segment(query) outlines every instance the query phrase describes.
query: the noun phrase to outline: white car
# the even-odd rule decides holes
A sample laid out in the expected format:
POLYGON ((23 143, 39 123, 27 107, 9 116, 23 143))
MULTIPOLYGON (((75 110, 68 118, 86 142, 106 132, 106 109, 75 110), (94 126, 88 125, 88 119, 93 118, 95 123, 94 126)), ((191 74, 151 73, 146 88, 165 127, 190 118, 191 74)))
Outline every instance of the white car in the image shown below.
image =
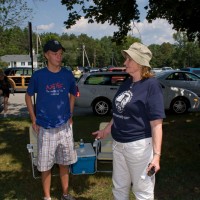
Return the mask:
POLYGON ((160 83, 162 83, 166 86, 173 87, 184 88, 188 90, 192 91, 198 95, 199 97, 200 95, 200 76, 197 75, 193 73, 185 71, 177 70, 168 70, 158 73, 155 75, 157 79, 158 79, 160 83))
MULTIPOLYGON (((95 72, 93 73, 86 73, 78 80, 77 84, 78 92, 76 100, 75 105, 79 107, 92 107, 94 114, 102 116, 109 114, 112 108, 112 101, 115 94, 118 89, 120 84, 129 76, 126 72, 95 72)), ((197 111, 199 107, 200 101, 199 97, 196 94, 189 90, 175 87, 171 87, 164 85, 162 82, 161 84, 163 91, 165 109, 170 110, 178 114, 186 113, 188 111, 197 111)))
POLYGON ((163 92, 164 104, 164 106, 166 110, 170 110, 177 114, 182 114, 187 112, 188 111, 199 111, 200 99, 195 93, 189 90, 181 88, 164 86, 165 85, 161 84, 163 92))

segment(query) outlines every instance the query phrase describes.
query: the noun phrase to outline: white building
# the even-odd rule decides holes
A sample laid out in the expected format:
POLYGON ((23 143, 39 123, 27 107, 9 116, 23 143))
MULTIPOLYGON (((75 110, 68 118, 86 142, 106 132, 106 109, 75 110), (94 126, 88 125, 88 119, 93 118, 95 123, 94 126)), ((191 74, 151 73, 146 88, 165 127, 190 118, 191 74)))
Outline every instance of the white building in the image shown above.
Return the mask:
MULTIPOLYGON (((8 67, 8 68, 15 67, 32 67, 31 63, 31 59, 30 55, 5 55, 0 57, 1 61, 5 62, 9 64, 8 67)), ((33 68, 37 68, 38 67, 37 56, 38 55, 33 55, 33 68)))

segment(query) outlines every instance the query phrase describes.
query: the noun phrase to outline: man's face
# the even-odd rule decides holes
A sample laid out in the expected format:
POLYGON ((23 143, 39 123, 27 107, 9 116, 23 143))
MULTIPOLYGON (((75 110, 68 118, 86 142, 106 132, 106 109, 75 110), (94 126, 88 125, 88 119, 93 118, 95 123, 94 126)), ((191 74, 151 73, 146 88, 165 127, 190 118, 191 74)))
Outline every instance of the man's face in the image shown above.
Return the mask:
POLYGON ((50 51, 50 50, 45 53, 45 56, 48 61, 48 66, 55 66, 53 67, 61 66, 62 60, 63 50, 61 49, 56 52, 50 51))

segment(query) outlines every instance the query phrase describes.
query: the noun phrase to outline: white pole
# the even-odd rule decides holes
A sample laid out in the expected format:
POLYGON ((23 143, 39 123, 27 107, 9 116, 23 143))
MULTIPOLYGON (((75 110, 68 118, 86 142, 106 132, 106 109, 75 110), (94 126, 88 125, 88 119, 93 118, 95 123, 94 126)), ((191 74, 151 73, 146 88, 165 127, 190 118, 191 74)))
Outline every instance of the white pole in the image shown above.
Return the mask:
POLYGON ((82 51, 83 63, 83 68, 85 64, 84 57, 85 45, 83 43, 82 47, 82 51))

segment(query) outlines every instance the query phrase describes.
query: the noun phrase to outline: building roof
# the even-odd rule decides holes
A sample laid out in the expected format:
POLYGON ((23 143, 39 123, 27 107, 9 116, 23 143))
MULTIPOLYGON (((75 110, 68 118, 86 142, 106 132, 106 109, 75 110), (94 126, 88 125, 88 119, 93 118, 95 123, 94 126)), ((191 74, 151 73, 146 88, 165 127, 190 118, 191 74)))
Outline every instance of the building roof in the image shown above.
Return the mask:
MULTIPOLYGON (((1 56, 1 60, 5 62, 10 62, 12 61, 15 62, 13 61, 18 62, 25 62, 29 61, 27 62, 31 61, 31 59, 30 55, 3 55, 5 56, 1 56)), ((37 61, 37 55, 33 55, 33 60, 36 61, 37 61)))

